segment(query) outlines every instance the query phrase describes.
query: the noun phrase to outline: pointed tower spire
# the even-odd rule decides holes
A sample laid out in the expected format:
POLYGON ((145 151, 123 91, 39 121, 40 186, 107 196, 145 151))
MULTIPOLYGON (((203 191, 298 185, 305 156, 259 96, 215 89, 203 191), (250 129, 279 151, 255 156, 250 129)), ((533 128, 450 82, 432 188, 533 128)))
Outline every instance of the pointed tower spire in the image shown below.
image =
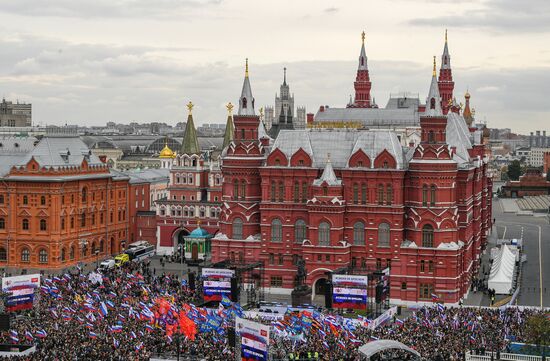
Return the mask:
POLYGON ((428 95, 426 105, 425 115, 430 116, 438 116, 443 115, 437 79, 436 68, 436 58, 434 55, 433 60, 433 65, 432 78, 428 95))
POLYGON ((453 98, 454 82, 453 82, 449 50, 448 47, 448 41, 447 30, 445 30, 445 40, 443 52, 441 56, 441 65, 440 69, 438 82, 439 90, 441 97, 441 105, 443 114, 447 114, 449 110, 453 111, 458 112, 458 108, 453 106, 452 100, 453 98))
POLYGON ((367 58, 365 48, 365 32, 363 31, 361 35, 362 39, 362 45, 360 53, 359 61, 358 70, 368 70, 367 63, 367 58))
POLYGON ((195 127, 193 118, 192 114, 192 110, 194 106, 190 100, 187 106, 189 112, 186 126, 181 148, 179 153, 188 155, 195 154, 200 154, 200 148, 195 127))
POLYGON ((287 70, 285 66, 284 68, 284 78, 283 85, 287 85, 286 80, 286 70, 287 70))
POLYGON ((224 135, 223 148, 224 149, 233 141, 234 137, 234 129, 232 113, 233 106, 231 102, 230 102, 226 105, 227 111, 228 109, 228 114, 225 131, 224 135))
POLYGON ((441 60, 441 69, 449 69, 451 68, 450 61, 450 56, 448 48, 448 41, 447 34, 447 30, 445 30, 445 40, 443 52, 441 60))
POLYGON ((254 97, 253 99, 249 78, 248 62, 248 58, 246 58, 245 75, 240 99, 239 100, 239 104, 238 115, 255 115, 254 108, 254 97))
POLYGON ((355 94, 355 98, 353 104, 348 105, 348 107, 361 108, 368 108, 372 107, 370 91, 371 89, 371 85, 368 67, 367 64, 367 58, 365 48, 365 32, 363 31, 361 35, 362 40, 362 44, 360 53, 357 73, 355 83, 354 81, 355 94))

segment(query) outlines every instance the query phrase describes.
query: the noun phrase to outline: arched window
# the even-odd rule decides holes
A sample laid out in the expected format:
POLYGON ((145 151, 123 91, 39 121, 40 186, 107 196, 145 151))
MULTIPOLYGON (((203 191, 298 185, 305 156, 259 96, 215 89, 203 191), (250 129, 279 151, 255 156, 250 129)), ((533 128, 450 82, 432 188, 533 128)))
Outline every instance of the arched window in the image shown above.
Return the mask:
POLYGON ((246 194, 246 182, 245 180, 241 180, 241 192, 240 196, 242 200, 245 200, 246 194))
POLYGON ((45 219, 41 219, 39 223, 40 225, 40 231, 46 231, 47 229, 47 223, 45 219))
POLYGON ((99 245, 99 249, 100 253, 103 253, 104 251, 104 241, 105 240, 101 239, 99 245))
POLYGON ((308 196, 308 187, 307 182, 303 182, 302 185, 302 202, 305 203, 306 203, 308 196))
POLYGON ((190 173, 188 176, 188 184, 193 184, 193 177, 190 173))
MULTIPOLYGON (((80 217, 81 219, 81 227, 85 227, 86 225, 86 214, 83 212, 82 212, 80 217)), ((120 210, 119 212, 119 222, 120 220, 120 210)))
POLYGON ((387 223, 381 223, 378 228, 378 246, 381 247, 389 247, 390 245, 390 225, 387 223))
POLYGON ((430 130, 428 133, 428 143, 435 143, 435 134, 433 130, 430 130))
POLYGON ((83 187, 82 190, 81 199, 84 204, 87 200, 87 187, 83 187))
POLYGON ((70 252, 69 256, 71 260, 74 260, 75 256, 75 247, 73 246, 70 247, 70 252))
POLYGON ((359 184, 355 183, 353 185, 353 204, 358 204, 359 202, 359 194, 358 185, 359 184))
POLYGON ((234 180, 233 187, 233 198, 234 200, 238 200, 239 194, 239 182, 238 180, 234 180))
POLYGON ((22 222, 22 229, 25 230, 29 230, 29 220, 27 219, 23 219, 22 222))
POLYGON ((25 248, 21 251, 21 261, 24 262, 30 262, 30 253, 29 249, 25 248))
POLYGON ((232 231, 233 235, 232 236, 233 239, 237 239, 239 240, 243 238, 243 222, 241 218, 236 218, 233 220, 232 231))
POLYGON ((88 252, 88 248, 87 244, 85 244, 82 246, 81 253, 82 257, 86 257, 88 252))
POLYGON ((282 242, 282 222, 278 219, 274 219, 271 224, 271 241, 274 242, 282 242))
POLYGON ((435 109, 436 102, 435 98, 431 98, 430 101, 430 109, 435 109))
POLYGON ((91 250, 92 254, 94 254, 96 250, 97 250, 95 241, 94 241, 91 246, 91 250))
POLYGON ((300 185, 298 181, 294 182, 293 197, 293 202, 297 203, 300 202, 300 185))
POLYGON ((66 259, 66 250, 67 249, 63 248, 61 250, 61 260, 63 263, 66 259))
POLYGON ((426 184, 424 184, 422 188, 422 206, 427 206, 428 198, 428 188, 426 184))
POLYGON ((7 261, 7 253, 6 248, 2 247, 0 247, 0 261, 7 261))
POLYGON ((0 218, 0 229, 5 229, 5 220, 4 218, 0 218))
POLYGON ((431 185, 430 203, 431 206, 435 206, 436 202, 436 187, 435 185, 431 185))
POLYGON ((42 205, 46 205, 46 198, 45 196, 41 196, 40 200, 40 204, 42 205))
POLYGON ((325 222, 321 222, 319 226, 318 233, 318 241, 320 246, 329 246, 331 242, 330 241, 330 227, 329 223, 325 222))
POLYGON ((28 204, 28 196, 24 195, 26 196, 23 196, 23 204, 26 205, 28 204))
POLYGON ((379 184, 378 187, 378 203, 379 205, 383 205, 384 203, 384 186, 381 184, 379 184))
POLYGON ((356 222, 353 227, 353 244, 356 245, 364 245, 365 243, 365 227, 364 223, 360 222, 356 222))
POLYGON ((296 221, 295 226, 295 242, 298 243, 302 243, 306 238, 306 234, 307 230, 305 221, 300 219, 296 221))
POLYGON ((279 202, 283 202, 285 197, 284 196, 285 191, 285 187, 283 182, 279 182, 279 202))
POLYGON ((388 184, 386 190, 386 203, 387 205, 391 205, 393 201, 393 188, 391 184, 388 184))
POLYGON ((47 263, 48 261, 48 253, 45 249, 41 249, 39 252, 39 263, 47 263))
POLYGON ((434 246, 434 230, 432 226, 428 224, 422 228, 422 247, 428 247, 430 248, 434 246))
POLYGON ((242 100, 242 105, 243 109, 246 109, 247 107, 247 101, 246 97, 243 97, 242 100))

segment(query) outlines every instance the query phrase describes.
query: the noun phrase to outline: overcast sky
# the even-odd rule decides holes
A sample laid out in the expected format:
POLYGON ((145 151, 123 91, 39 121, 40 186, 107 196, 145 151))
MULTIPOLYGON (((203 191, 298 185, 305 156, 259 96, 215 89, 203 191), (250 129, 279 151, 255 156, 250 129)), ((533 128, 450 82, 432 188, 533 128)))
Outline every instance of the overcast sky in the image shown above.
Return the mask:
POLYGON ((195 123, 225 122, 227 101, 237 102, 242 84, 245 57, 249 58, 251 83, 257 106, 273 104, 282 79, 282 67, 288 67, 288 80, 297 105, 305 105, 308 112, 316 112, 320 104, 344 107, 352 92, 360 45, 360 34, 364 29, 373 94, 378 104, 385 106, 390 93, 404 91, 416 93, 425 101, 430 81, 432 56, 442 54, 445 28, 449 30, 449 46, 457 99, 462 102, 464 93, 469 88, 478 120, 486 120, 490 127, 509 127, 518 133, 550 128, 550 1, 546 0, 424 0, 358 1, 294 0, 46 0, 0 0, 0 88, 4 98, 32 103, 34 124, 72 124, 103 125, 108 121, 128 123, 158 121, 174 124, 186 118, 185 102, 193 101, 195 123))

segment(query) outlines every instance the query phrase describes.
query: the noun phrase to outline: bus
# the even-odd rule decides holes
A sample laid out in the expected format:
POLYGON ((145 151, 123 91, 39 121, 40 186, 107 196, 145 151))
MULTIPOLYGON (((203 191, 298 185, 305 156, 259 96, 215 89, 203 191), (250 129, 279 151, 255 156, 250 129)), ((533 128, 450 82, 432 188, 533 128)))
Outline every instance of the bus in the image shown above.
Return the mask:
POLYGON ((132 248, 127 250, 125 253, 128 254, 131 260, 137 262, 143 260, 152 256, 155 254, 155 246, 150 245, 148 246, 141 246, 132 248))
POLYGON ((150 244, 150 243, 144 240, 140 241, 137 241, 132 243, 128 245, 127 249, 130 249, 145 246, 149 246, 150 244))

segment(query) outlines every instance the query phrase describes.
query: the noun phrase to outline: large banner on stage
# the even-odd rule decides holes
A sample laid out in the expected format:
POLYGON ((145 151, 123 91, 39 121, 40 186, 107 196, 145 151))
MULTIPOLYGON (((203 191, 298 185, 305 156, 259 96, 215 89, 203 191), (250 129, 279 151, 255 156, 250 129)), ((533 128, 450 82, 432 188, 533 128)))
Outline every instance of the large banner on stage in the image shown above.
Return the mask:
POLYGON ((366 309, 367 301, 367 292, 368 278, 367 276, 345 275, 338 275, 334 274, 332 277, 333 289, 333 308, 366 309))
POLYGON ((241 339, 241 361, 264 361, 268 360, 270 336, 269 332, 270 326, 237 317, 236 322, 235 330, 241 339))
POLYGON ((235 274, 235 270, 224 269, 204 268, 202 271, 204 301, 221 301, 223 295, 231 299, 231 280, 235 274))
POLYGON ((40 274, 32 274, 30 275, 25 275, 2 278, 2 291, 8 294, 6 300, 6 312, 15 311, 27 309, 31 309, 33 307, 34 295, 35 290, 40 287, 40 274))

